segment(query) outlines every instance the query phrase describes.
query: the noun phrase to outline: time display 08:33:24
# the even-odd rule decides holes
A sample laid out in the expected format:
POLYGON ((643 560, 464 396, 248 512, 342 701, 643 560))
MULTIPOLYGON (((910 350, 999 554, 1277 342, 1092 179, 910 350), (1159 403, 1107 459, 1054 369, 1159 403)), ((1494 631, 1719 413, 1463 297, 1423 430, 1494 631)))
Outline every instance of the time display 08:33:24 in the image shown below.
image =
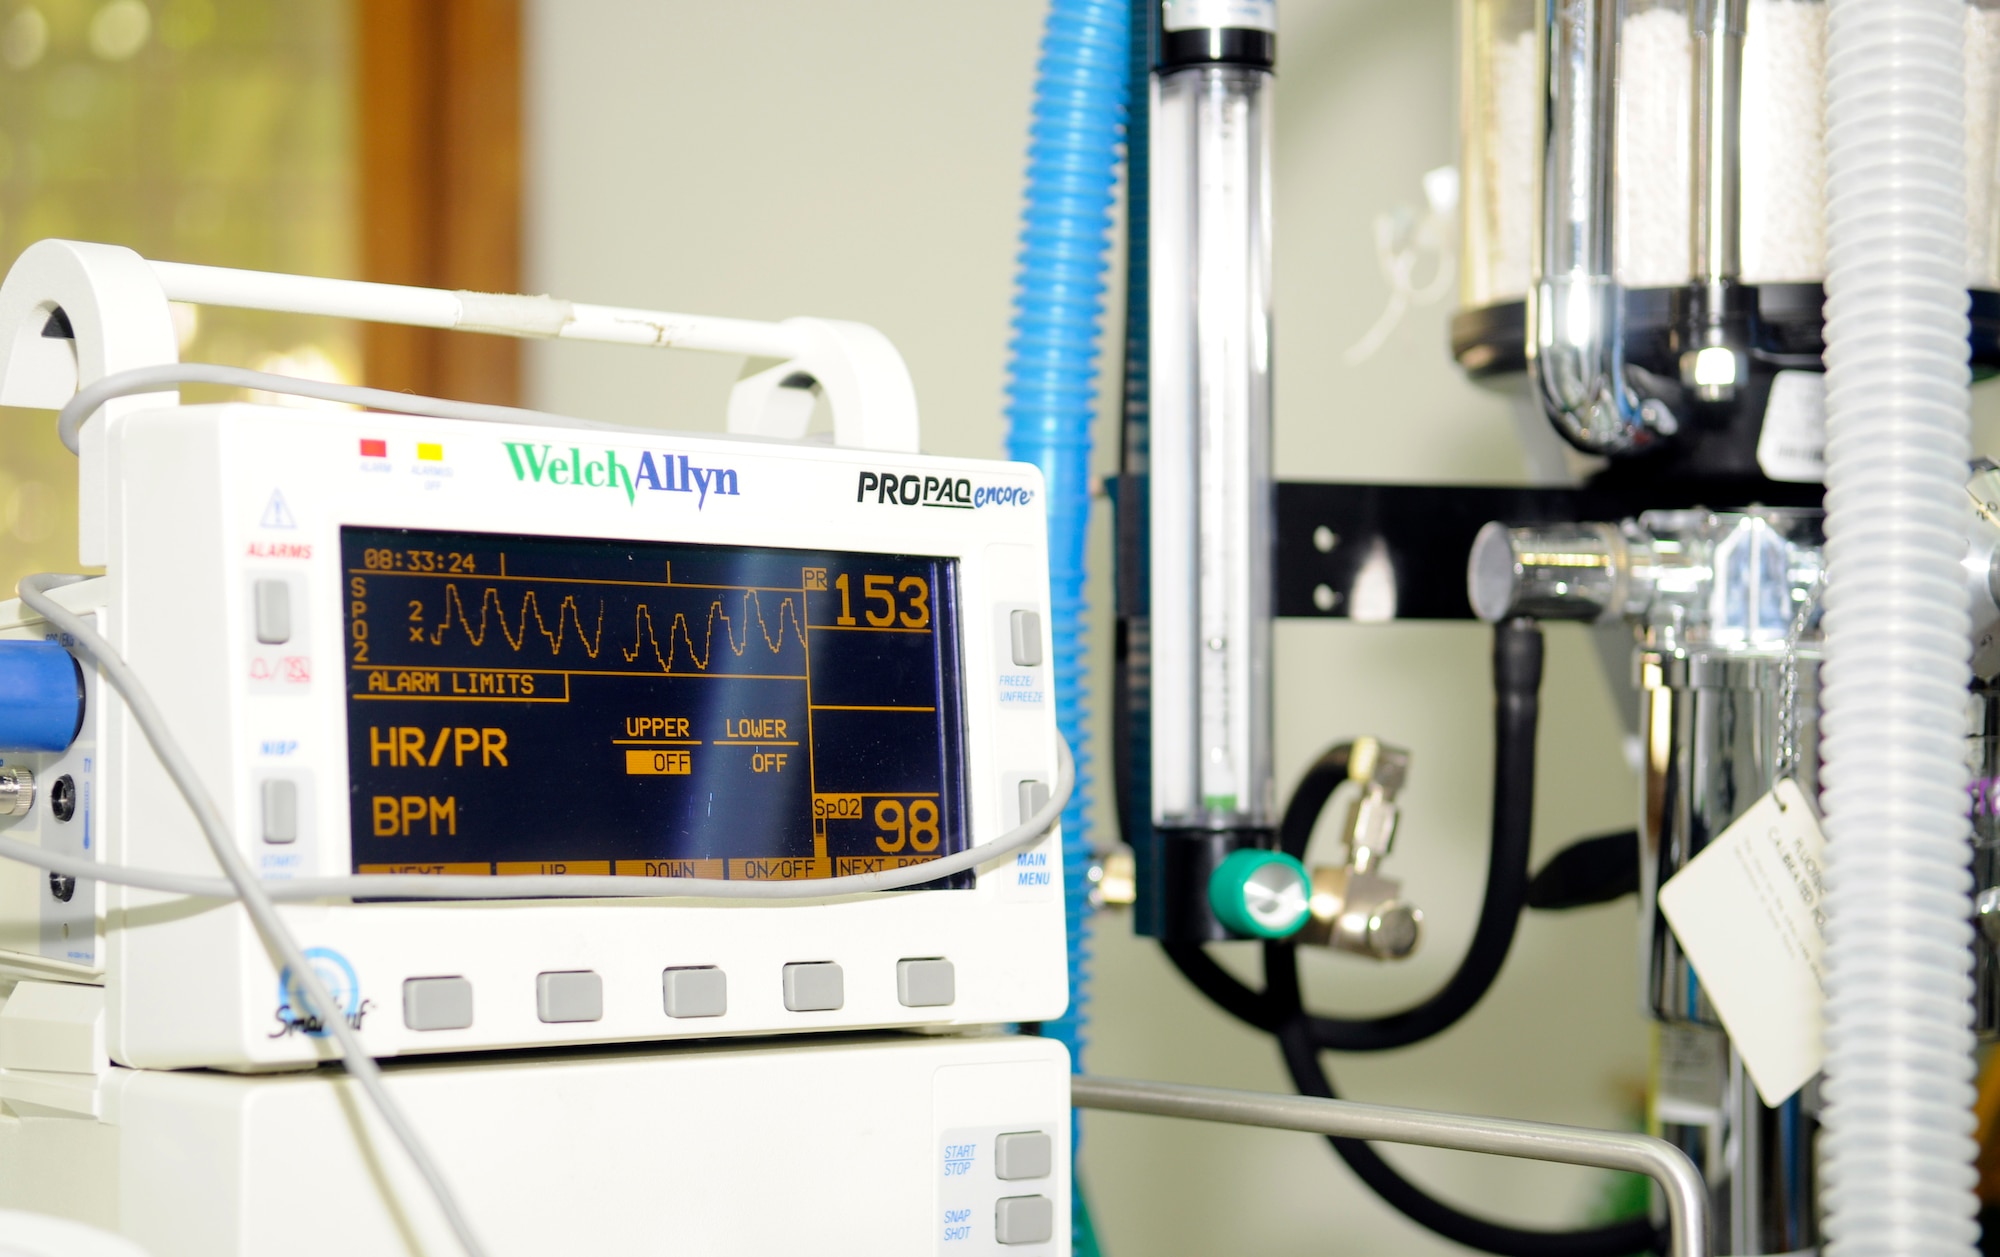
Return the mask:
POLYGON ((370 548, 363 551, 363 565, 367 570, 382 571, 432 572, 452 574, 470 574, 476 572, 476 555, 468 553, 410 549, 370 548))

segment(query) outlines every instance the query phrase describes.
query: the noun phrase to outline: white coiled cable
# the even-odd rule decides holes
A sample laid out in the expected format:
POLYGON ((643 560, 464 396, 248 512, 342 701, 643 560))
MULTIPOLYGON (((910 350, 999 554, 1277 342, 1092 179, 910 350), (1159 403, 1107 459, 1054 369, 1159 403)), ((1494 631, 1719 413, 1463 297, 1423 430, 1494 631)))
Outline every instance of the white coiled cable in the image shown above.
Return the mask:
POLYGON ((1960 0, 1832 0, 1828 14, 1827 561, 1821 776, 1828 848, 1826 1072, 1821 1164, 1829 1255, 1964 1254, 1975 1252, 1970 860, 1964 728, 1970 652, 1968 603, 1959 568, 1968 527, 1969 392, 1964 159, 1963 5, 1960 0))

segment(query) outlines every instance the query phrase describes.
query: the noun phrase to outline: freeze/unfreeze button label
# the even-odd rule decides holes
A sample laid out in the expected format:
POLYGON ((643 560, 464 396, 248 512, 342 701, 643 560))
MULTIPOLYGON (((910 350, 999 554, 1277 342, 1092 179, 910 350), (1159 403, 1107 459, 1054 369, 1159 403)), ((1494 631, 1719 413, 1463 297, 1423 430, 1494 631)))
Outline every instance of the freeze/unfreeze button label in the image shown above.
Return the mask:
POLYGON ((999 702, 1005 705, 1041 705, 1044 701, 1044 691, 1037 674, 1030 672, 1002 671, 999 675, 999 702))

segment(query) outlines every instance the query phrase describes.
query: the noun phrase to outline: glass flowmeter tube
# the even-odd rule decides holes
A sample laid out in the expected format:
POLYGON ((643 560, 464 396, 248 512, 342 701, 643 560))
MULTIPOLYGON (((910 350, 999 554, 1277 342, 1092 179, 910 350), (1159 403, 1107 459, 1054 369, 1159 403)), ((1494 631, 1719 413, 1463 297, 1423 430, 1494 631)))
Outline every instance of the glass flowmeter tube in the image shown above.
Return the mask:
POLYGON ((1162 73, 1155 81, 1152 143, 1152 425, 1150 461, 1154 821, 1160 829, 1266 830, 1276 822, 1271 747, 1272 492, 1271 488, 1270 71, 1241 65, 1207 64, 1162 73))

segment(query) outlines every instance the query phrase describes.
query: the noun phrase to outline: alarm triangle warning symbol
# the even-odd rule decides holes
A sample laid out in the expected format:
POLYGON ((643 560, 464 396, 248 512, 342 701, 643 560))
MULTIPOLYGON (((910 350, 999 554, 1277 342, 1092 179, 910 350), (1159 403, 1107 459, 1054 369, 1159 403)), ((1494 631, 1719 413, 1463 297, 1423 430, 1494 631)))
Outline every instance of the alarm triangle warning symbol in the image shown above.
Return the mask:
POLYGON ((297 524, 281 491, 274 490, 260 519, 260 527, 274 529, 295 529, 297 524))

